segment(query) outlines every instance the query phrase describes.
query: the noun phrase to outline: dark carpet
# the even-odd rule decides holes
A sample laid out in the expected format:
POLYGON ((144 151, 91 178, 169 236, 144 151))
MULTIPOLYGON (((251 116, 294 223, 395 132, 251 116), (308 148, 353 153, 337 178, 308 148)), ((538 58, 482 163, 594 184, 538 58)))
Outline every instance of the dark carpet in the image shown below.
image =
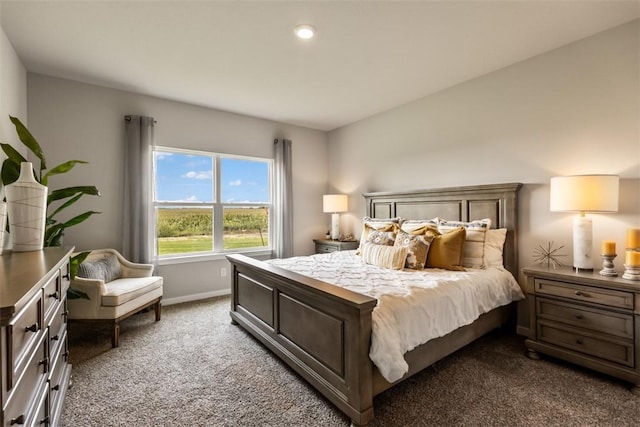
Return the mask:
MULTIPOLYGON (((72 324, 69 329, 73 384, 67 395, 61 426, 348 426, 351 421, 241 328, 230 324, 228 297, 164 307, 162 321, 154 322, 152 313, 140 313, 121 323, 121 346, 111 350, 109 328, 98 325, 72 324)), ((535 362, 526 357, 522 338, 499 329, 375 398, 373 426, 636 426, 640 424, 640 398, 630 393, 628 383, 550 358, 535 362)))

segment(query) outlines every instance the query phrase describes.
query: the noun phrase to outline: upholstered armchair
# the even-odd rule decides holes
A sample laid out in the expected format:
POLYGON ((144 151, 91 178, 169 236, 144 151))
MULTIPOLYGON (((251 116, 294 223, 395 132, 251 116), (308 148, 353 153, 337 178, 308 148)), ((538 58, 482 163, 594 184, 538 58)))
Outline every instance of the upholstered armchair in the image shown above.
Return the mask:
POLYGON ((155 320, 159 321, 161 317, 161 301, 163 294, 163 277, 153 276, 153 265, 133 263, 127 260, 114 249, 92 250, 83 263, 79 265, 77 274, 71 282, 71 288, 86 294, 90 299, 68 299, 68 318, 70 322, 107 322, 113 325, 112 336, 112 347, 119 347, 119 325, 120 321, 148 307, 153 306, 155 313, 155 320))

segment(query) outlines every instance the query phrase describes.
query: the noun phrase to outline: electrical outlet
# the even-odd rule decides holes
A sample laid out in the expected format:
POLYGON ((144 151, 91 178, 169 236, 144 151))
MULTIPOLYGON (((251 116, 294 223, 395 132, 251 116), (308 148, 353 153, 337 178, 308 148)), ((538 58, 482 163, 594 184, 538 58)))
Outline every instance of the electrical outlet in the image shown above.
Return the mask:
POLYGON ((224 268, 221 268, 220 272, 220 276, 222 277, 226 277, 227 275, 227 269, 223 267, 224 268))

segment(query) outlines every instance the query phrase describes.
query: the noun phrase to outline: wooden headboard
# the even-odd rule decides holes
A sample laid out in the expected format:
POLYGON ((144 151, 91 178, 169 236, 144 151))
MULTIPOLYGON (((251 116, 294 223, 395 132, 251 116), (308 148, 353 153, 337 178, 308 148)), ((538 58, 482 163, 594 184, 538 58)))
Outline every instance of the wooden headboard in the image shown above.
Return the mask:
POLYGON ((504 259, 504 265, 517 279, 518 275, 518 255, 516 238, 518 209, 517 195, 522 183, 507 183, 503 184, 482 185, 397 192, 380 192, 364 193, 367 217, 382 218, 401 217, 407 219, 429 219, 437 217, 449 220, 468 221, 477 219, 490 218, 492 222, 491 228, 504 228, 508 230, 503 253, 504 259))

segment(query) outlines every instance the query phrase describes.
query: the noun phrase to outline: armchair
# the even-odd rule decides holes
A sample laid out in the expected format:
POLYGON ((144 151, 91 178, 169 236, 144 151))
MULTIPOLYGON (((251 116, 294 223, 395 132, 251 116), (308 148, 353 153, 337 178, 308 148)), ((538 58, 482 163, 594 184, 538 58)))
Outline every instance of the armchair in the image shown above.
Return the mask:
POLYGON ((107 322, 112 324, 112 349, 119 346, 119 325, 120 321, 150 306, 154 307, 156 321, 161 320, 161 301, 163 294, 163 278, 159 276, 152 276, 154 265, 133 263, 127 260, 114 249, 93 250, 79 267, 76 276, 71 282, 71 287, 88 295, 89 299, 68 299, 68 316, 69 322, 107 322))

